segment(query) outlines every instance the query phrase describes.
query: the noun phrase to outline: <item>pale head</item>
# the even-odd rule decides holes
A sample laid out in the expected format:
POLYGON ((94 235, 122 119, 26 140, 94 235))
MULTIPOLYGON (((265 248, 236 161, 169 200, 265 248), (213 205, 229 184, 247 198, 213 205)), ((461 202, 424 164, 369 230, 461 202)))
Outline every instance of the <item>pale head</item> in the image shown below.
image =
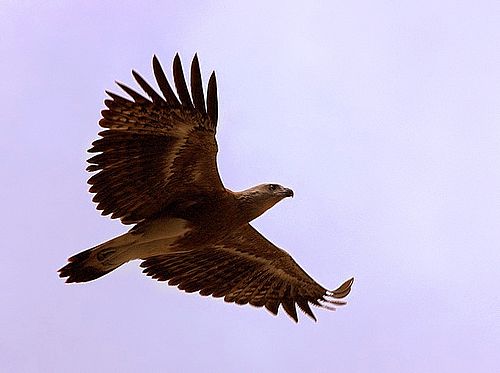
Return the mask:
POLYGON ((283 199, 287 197, 293 197, 294 194, 292 190, 275 183, 268 183, 264 184, 261 184, 237 193, 235 194, 241 203, 241 208, 250 221, 254 219, 283 199))

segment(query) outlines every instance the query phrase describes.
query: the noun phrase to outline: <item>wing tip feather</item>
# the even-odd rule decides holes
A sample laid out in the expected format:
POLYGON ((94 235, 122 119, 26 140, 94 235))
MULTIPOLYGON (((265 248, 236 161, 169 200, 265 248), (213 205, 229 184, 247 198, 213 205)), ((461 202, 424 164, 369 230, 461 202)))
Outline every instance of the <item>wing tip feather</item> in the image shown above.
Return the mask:
POLYGON ((178 51, 174 58, 173 64, 173 68, 174 82, 179 98, 181 102, 182 106, 188 109, 192 109, 194 108, 191 97, 188 90, 184 74, 181 60, 178 51))
POLYGON ((217 82, 215 69, 210 76, 208 84, 207 93, 207 112, 210 119, 214 128, 216 127, 218 119, 218 107, 217 86, 217 82))
POLYGON ((208 114, 207 113, 205 105, 205 98, 203 90, 202 78, 201 73, 199 61, 196 52, 192 60, 191 67, 191 94, 195 109, 200 112, 204 115, 208 114))
POLYGON ((330 291, 327 292, 328 295, 333 297, 339 299, 345 298, 350 292, 352 286, 354 282, 354 277, 352 277, 340 285, 337 289, 330 291))

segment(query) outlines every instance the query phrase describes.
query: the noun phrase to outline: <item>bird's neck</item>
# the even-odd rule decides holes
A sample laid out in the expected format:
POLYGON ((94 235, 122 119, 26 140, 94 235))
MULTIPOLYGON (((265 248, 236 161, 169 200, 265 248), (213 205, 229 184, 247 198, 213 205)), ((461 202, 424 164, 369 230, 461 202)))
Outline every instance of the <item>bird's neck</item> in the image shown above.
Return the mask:
POLYGON ((239 192, 233 192, 236 198, 238 211, 240 216, 245 222, 249 222, 253 220, 261 215, 276 203, 270 203, 270 201, 263 200, 259 194, 247 190, 239 192))

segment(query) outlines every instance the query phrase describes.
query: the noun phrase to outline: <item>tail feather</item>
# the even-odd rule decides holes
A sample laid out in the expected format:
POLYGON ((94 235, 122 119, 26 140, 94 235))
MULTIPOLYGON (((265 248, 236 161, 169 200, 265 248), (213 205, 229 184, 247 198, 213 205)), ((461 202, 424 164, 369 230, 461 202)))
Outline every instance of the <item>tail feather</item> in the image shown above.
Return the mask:
POLYGON ((66 282, 69 283, 87 282, 101 277, 115 269, 116 267, 107 268, 103 266, 98 262, 92 260, 93 249, 88 249, 73 256, 68 259, 69 263, 60 269, 59 270, 59 277, 66 278, 66 282))

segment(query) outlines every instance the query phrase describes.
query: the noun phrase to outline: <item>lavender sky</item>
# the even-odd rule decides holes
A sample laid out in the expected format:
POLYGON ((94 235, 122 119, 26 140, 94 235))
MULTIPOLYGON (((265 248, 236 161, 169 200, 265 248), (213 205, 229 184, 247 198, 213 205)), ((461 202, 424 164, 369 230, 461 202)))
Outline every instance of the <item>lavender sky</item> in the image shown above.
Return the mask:
POLYGON ((1 133, 1 245, 0 370, 8 372, 170 371, 175 372, 341 372, 494 372, 500 365, 500 73, 500 4, 496 1, 396 1, 254 2, 244 7, 242 2, 148 1, 5 1, 0 2, 1 133), (151 56, 156 53, 167 69, 177 51, 186 65, 198 51, 206 84, 210 71, 216 69, 219 86, 219 170, 229 189, 238 190, 266 181, 278 182, 295 190, 295 198, 285 200, 254 222, 254 226, 277 245, 286 249, 320 283, 332 289, 351 276, 356 278, 348 305, 334 312, 317 310, 318 324, 301 314, 298 326, 282 313, 274 318, 266 310, 227 304, 221 300, 184 293, 143 276, 136 261, 95 282, 66 286, 56 273, 70 255, 124 232, 128 228, 98 214, 87 190, 86 151, 96 137, 105 88, 118 91, 114 79, 134 86, 130 72, 133 67, 151 80, 151 56))

